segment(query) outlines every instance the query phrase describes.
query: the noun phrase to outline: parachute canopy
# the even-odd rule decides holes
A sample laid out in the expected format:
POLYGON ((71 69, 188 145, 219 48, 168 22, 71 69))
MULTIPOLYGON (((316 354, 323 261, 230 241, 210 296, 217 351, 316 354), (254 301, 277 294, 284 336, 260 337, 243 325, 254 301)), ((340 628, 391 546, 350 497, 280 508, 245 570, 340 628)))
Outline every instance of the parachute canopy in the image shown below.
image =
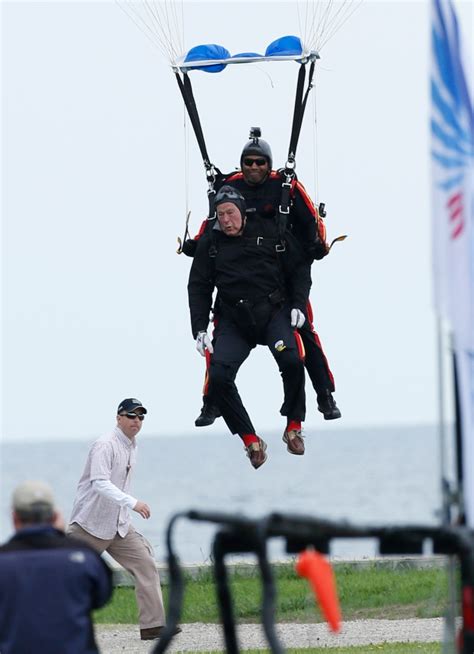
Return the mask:
MULTIPOLYGON (((223 57, 217 52, 223 47, 218 45, 200 45, 191 49, 185 56, 186 48, 184 42, 184 10, 185 0, 114 0, 119 6, 170 62, 174 71, 186 72, 193 67, 211 72, 217 72, 223 68, 210 71, 211 66, 224 67, 230 63, 242 63, 285 60, 296 60, 303 64, 311 57, 314 62, 325 45, 360 5, 364 0, 293 0, 288 15, 289 20, 293 16, 298 22, 300 38, 293 36, 285 36, 272 42, 263 54, 252 52, 244 52, 223 57), (200 48, 217 48, 213 55, 206 55, 200 48), (193 59, 186 60, 189 55, 193 59)), ((283 29, 296 29, 285 22, 283 29)))
POLYGON ((228 64, 248 63, 266 61, 283 61, 292 60, 302 63, 306 63, 319 58, 318 52, 304 49, 300 38, 296 36, 288 35, 272 41, 267 47, 264 54, 249 52, 244 52, 233 55, 223 46, 215 44, 205 44, 196 46, 190 49, 187 54, 176 61, 175 68, 183 72, 191 70, 201 70, 207 72, 220 72, 225 69, 228 64))

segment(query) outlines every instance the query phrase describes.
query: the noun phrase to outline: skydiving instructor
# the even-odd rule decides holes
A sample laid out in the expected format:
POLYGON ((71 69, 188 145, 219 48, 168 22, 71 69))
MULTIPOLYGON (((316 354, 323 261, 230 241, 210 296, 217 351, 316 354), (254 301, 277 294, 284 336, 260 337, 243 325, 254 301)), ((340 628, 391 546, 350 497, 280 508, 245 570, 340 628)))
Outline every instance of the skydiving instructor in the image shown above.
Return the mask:
MULTIPOLYGON (((137 438, 148 410, 136 398, 127 398, 120 403, 117 410, 116 425, 114 429, 94 442, 89 451, 83 473, 79 481, 68 528, 67 534, 83 541, 100 553, 105 551, 134 577, 136 596, 139 612, 140 636, 142 640, 152 640, 159 638, 165 626, 165 614, 159 576, 151 544, 131 524, 129 509, 136 511, 143 519, 150 519, 151 508, 146 502, 137 499, 130 494, 131 479, 135 468, 137 449, 137 438)), ((178 627, 176 633, 182 630, 178 627)))

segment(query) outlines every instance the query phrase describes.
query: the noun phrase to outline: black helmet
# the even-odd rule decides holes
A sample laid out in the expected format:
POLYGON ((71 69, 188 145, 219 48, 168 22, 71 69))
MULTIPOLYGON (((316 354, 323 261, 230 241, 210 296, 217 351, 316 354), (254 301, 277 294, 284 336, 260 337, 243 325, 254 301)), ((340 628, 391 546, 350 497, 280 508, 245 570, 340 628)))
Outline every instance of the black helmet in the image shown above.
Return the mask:
POLYGON ((266 141, 260 138, 261 134, 260 128, 251 128, 250 133, 250 139, 244 147, 241 154, 240 163, 242 169, 242 166, 244 157, 251 155, 263 156, 268 162, 269 168, 271 169, 273 164, 272 153, 270 146, 266 141))
POLYGON ((223 203, 228 202, 232 203, 237 206, 242 215, 242 219, 244 219, 246 215, 246 205, 245 200, 241 193, 236 189, 229 185, 223 185, 219 190, 216 195, 214 203, 216 210, 218 205, 223 203))

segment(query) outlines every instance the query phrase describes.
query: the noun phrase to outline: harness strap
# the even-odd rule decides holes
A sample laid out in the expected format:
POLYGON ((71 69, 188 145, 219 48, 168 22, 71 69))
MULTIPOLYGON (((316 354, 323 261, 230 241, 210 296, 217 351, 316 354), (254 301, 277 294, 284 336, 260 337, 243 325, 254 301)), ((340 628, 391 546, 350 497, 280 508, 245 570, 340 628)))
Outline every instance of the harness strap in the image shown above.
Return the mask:
POLYGON ((306 68, 304 64, 302 64, 298 73, 297 86, 295 98, 293 117, 289 148, 288 153, 288 160, 294 159, 300 129, 302 120, 301 109, 303 101, 303 92, 306 73, 306 68))
POLYGON ((175 76, 192 125, 206 170, 210 169, 211 165, 205 142, 204 137, 196 104, 193 93, 191 82, 188 74, 184 73, 182 80, 178 72, 175 72, 175 76))
POLYGON ((309 92, 312 87, 312 82, 315 66, 315 61, 313 60, 310 66, 306 91, 304 89, 306 74, 306 64, 301 64, 298 76, 290 141, 287 161, 282 171, 283 177, 281 196, 278 214, 278 227, 281 241, 284 245, 284 237, 287 227, 287 221, 290 211, 290 196, 293 182, 296 178, 295 171, 295 160, 296 152, 309 92))
POLYGON ((285 299, 286 299, 285 294, 282 288, 277 288, 269 294, 251 298, 242 298, 238 300, 224 296, 220 293, 219 298, 220 302, 225 306, 230 309, 234 308, 243 304, 247 304, 248 306, 252 307, 263 302, 268 302, 273 305, 278 305, 284 303, 285 299))
POLYGON ((283 172, 284 180, 282 183, 281 190, 280 202, 278 210, 278 228, 281 242, 284 243, 284 237, 287 227, 287 223, 290 211, 290 197, 293 178, 294 180, 294 173, 290 174, 285 171, 283 172))
POLYGON ((188 73, 183 73, 183 78, 181 78, 179 72, 175 71, 175 76, 192 125, 203 161, 206 172, 206 176, 208 184, 209 219, 213 218, 215 214, 214 200, 215 196, 215 192, 214 188, 216 180, 222 178, 222 173, 210 162, 199 115, 194 97, 191 81, 188 73))
POLYGON ((266 245, 270 245, 274 248, 277 253, 281 253, 285 251, 285 244, 279 239, 272 238, 268 237, 259 236, 255 237, 244 237, 245 241, 250 243, 254 243, 258 246, 266 245))
POLYGON ((305 110, 309 93, 313 86, 312 82, 315 68, 315 61, 313 60, 310 66, 306 91, 303 93, 306 74, 306 64, 301 64, 300 70, 298 76, 297 88, 295 98, 294 110, 292 128, 288 153, 288 160, 286 168, 294 169, 294 161, 305 110))
MULTIPOLYGON (((280 254, 286 251, 286 247, 285 242, 280 239, 260 236, 254 237, 243 237, 246 242, 250 243, 254 243, 258 246, 271 245, 277 254, 280 254)), ((209 237, 210 243, 208 252, 210 258, 215 258, 217 254, 217 243, 215 231, 211 226, 209 233, 209 237)))

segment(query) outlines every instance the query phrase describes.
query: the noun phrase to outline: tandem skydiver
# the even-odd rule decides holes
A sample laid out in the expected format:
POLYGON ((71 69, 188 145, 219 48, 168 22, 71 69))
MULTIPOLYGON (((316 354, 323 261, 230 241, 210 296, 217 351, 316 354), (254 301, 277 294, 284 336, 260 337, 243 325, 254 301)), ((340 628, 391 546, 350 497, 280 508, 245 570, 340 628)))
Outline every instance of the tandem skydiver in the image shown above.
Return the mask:
POLYGON ((305 447, 301 431, 305 413, 305 406, 303 350, 297 328, 301 328, 305 320, 304 313, 311 285, 310 265, 297 239, 289 231, 281 232, 273 216, 260 216, 247 220, 244 197, 233 187, 224 184, 217 193, 215 200, 217 219, 198 241, 188 283, 188 293, 192 330, 198 351, 205 357, 206 349, 212 354, 208 373, 209 377, 208 394, 210 403, 218 409, 231 432, 240 436, 252 466, 257 469, 267 460, 266 443, 258 436, 237 390, 235 379, 240 366, 257 344, 267 345, 279 367, 284 387, 284 400, 280 413, 288 419, 283 435, 289 454, 304 455, 305 447), (214 311, 217 319, 212 342, 207 333, 214 288, 218 294, 214 311))
MULTIPOLYGON (((221 178, 216 185, 216 189, 222 184, 230 184, 241 192, 246 201, 248 222, 267 220, 272 217, 276 222, 282 217, 279 211, 282 195, 283 171, 272 170, 272 153, 269 144, 260 137, 260 129, 253 128, 250 139, 243 148, 240 159, 241 170, 221 178)), ((289 212, 286 216, 286 226, 302 245, 308 261, 320 260, 328 254, 329 248, 326 239, 325 225, 314 204, 303 186, 295 177, 291 182, 289 212)), ((325 355, 318 335, 313 326, 313 314, 309 299, 305 309, 306 320, 300 331, 306 353, 305 366, 317 395, 318 410, 324 415, 325 420, 333 420, 341 417, 341 413, 332 395, 335 389, 334 378, 325 355)), ((201 412, 195 422, 196 426, 206 426, 212 424, 219 414, 216 406, 211 403, 205 393, 201 412)), ((193 256, 199 239, 213 221, 205 220, 196 238, 185 241, 182 251, 189 256, 193 256)))

